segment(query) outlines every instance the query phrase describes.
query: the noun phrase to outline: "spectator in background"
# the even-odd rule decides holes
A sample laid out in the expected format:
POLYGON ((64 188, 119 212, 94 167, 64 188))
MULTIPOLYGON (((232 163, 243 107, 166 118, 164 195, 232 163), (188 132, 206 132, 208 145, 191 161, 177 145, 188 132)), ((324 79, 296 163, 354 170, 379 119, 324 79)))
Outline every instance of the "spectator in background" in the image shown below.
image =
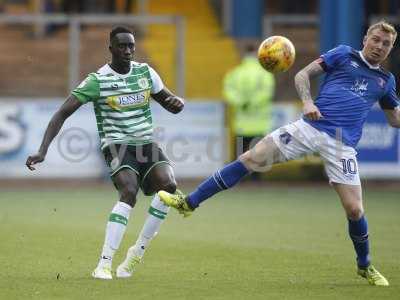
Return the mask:
POLYGON ((224 81, 223 92, 225 99, 229 104, 233 110, 233 131, 236 137, 236 143, 235 156, 237 157, 259 141, 271 128, 271 103, 273 98, 275 87, 275 80, 273 75, 262 68, 258 61, 256 54, 257 49, 252 43, 246 46, 244 56, 240 64, 225 75, 224 81))

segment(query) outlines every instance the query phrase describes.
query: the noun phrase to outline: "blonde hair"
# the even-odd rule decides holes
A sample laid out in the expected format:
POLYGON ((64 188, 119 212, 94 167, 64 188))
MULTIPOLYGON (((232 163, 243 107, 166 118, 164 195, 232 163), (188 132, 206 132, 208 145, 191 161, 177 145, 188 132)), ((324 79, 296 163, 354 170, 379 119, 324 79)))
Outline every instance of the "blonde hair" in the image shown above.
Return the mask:
POLYGON ((369 36, 372 32, 373 30, 378 29, 387 33, 389 33, 393 35, 393 44, 395 41, 397 36, 397 32, 393 25, 389 23, 384 20, 382 20, 378 22, 374 24, 373 24, 368 28, 367 32, 367 36, 369 36))

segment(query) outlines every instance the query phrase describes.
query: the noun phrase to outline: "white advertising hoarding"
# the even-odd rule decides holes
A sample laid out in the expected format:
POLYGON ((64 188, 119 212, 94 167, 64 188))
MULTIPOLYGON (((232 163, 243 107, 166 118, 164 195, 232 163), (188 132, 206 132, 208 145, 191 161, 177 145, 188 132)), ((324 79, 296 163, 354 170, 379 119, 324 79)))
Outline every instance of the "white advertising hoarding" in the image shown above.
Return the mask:
POLYGON ((400 139, 399 130, 390 126, 387 122, 385 115, 379 107, 376 104, 369 113, 363 129, 363 133, 359 143, 356 149, 358 153, 357 157, 358 159, 360 175, 363 178, 386 179, 400 178, 400 139))
POLYGON ((104 171, 104 164, 99 151, 96 124, 91 105, 84 105, 66 121, 58 136, 54 140, 50 147, 45 161, 38 165, 35 172, 29 171, 25 165, 28 155, 36 153, 40 145, 46 128, 52 116, 61 104, 61 100, 43 101, 20 100, 15 102, 10 100, 0 102, 0 177, 5 178, 31 177, 66 178, 101 177, 104 171))
MULTIPOLYGON (((35 172, 29 171, 25 165, 26 158, 38 150, 45 130, 51 117, 62 103, 61 99, 56 100, 22 99, 1 99, 0 104, 0 178, 92 178, 106 176, 108 171, 99 148, 99 141, 92 104, 84 105, 66 121, 62 129, 50 147, 45 162, 38 165, 35 172)), ((177 178, 193 178, 206 176, 222 166, 225 161, 226 149, 226 132, 224 126, 224 104, 213 101, 187 102, 183 112, 175 115, 166 111, 156 103, 152 103, 155 138, 172 162, 174 167, 177 178)))
POLYGON ((223 165, 226 160, 227 150, 227 133, 225 129, 225 112, 223 103, 214 101, 210 102, 204 101, 197 101, 195 102, 187 102, 182 113, 175 115, 166 112, 163 108, 156 104, 152 106, 153 117, 155 128, 155 137, 159 142, 166 154, 173 163, 177 177, 191 178, 208 176, 223 165))

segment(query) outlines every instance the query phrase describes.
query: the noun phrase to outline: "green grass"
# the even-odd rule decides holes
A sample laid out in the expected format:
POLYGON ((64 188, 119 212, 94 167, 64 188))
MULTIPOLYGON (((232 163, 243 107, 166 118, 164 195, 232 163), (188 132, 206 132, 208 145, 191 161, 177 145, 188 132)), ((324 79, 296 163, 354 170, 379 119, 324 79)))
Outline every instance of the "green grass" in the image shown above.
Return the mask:
MULTIPOLYGON (((269 187, 251 188, 242 186, 218 195, 204 205, 189 219, 184 219, 172 210, 159 235, 153 242, 133 278, 127 280, 97 281, 90 278, 90 274, 97 262, 104 235, 105 222, 117 196, 112 187, 72 189, 2 191, 0 195, 0 299, 213 299, 399 299, 400 291, 400 198, 398 192, 379 189, 366 189, 365 200, 370 226, 371 245, 375 266, 389 279, 391 286, 384 288, 371 287, 355 274, 355 261, 351 243, 347 236, 347 226, 343 211, 333 191, 327 187, 305 188, 269 187)), ((114 260, 114 268, 122 260, 129 245, 135 241, 144 219, 150 198, 140 197, 138 205, 134 209, 124 241, 114 260)))

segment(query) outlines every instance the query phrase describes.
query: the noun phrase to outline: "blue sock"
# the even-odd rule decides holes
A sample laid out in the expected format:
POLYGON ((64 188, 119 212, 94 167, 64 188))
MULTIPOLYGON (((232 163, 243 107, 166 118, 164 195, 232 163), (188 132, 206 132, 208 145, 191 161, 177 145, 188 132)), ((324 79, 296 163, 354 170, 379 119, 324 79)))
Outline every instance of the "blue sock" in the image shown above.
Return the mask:
POLYGON ((368 229, 368 225, 365 216, 362 216, 360 220, 355 221, 351 220, 348 220, 348 224, 349 234, 354 246, 355 250, 357 254, 357 262, 359 267, 364 268, 368 267, 370 264, 369 250, 368 229))
POLYGON ((235 185, 245 176, 249 174, 249 170, 245 167, 243 163, 238 160, 236 160, 216 172, 211 176, 204 181, 198 186, 196 190, 189 195, 187 201, 190 207, 194 209, 198 207, 200 203, 204 201, 220 191, 227 189, 235 185))

